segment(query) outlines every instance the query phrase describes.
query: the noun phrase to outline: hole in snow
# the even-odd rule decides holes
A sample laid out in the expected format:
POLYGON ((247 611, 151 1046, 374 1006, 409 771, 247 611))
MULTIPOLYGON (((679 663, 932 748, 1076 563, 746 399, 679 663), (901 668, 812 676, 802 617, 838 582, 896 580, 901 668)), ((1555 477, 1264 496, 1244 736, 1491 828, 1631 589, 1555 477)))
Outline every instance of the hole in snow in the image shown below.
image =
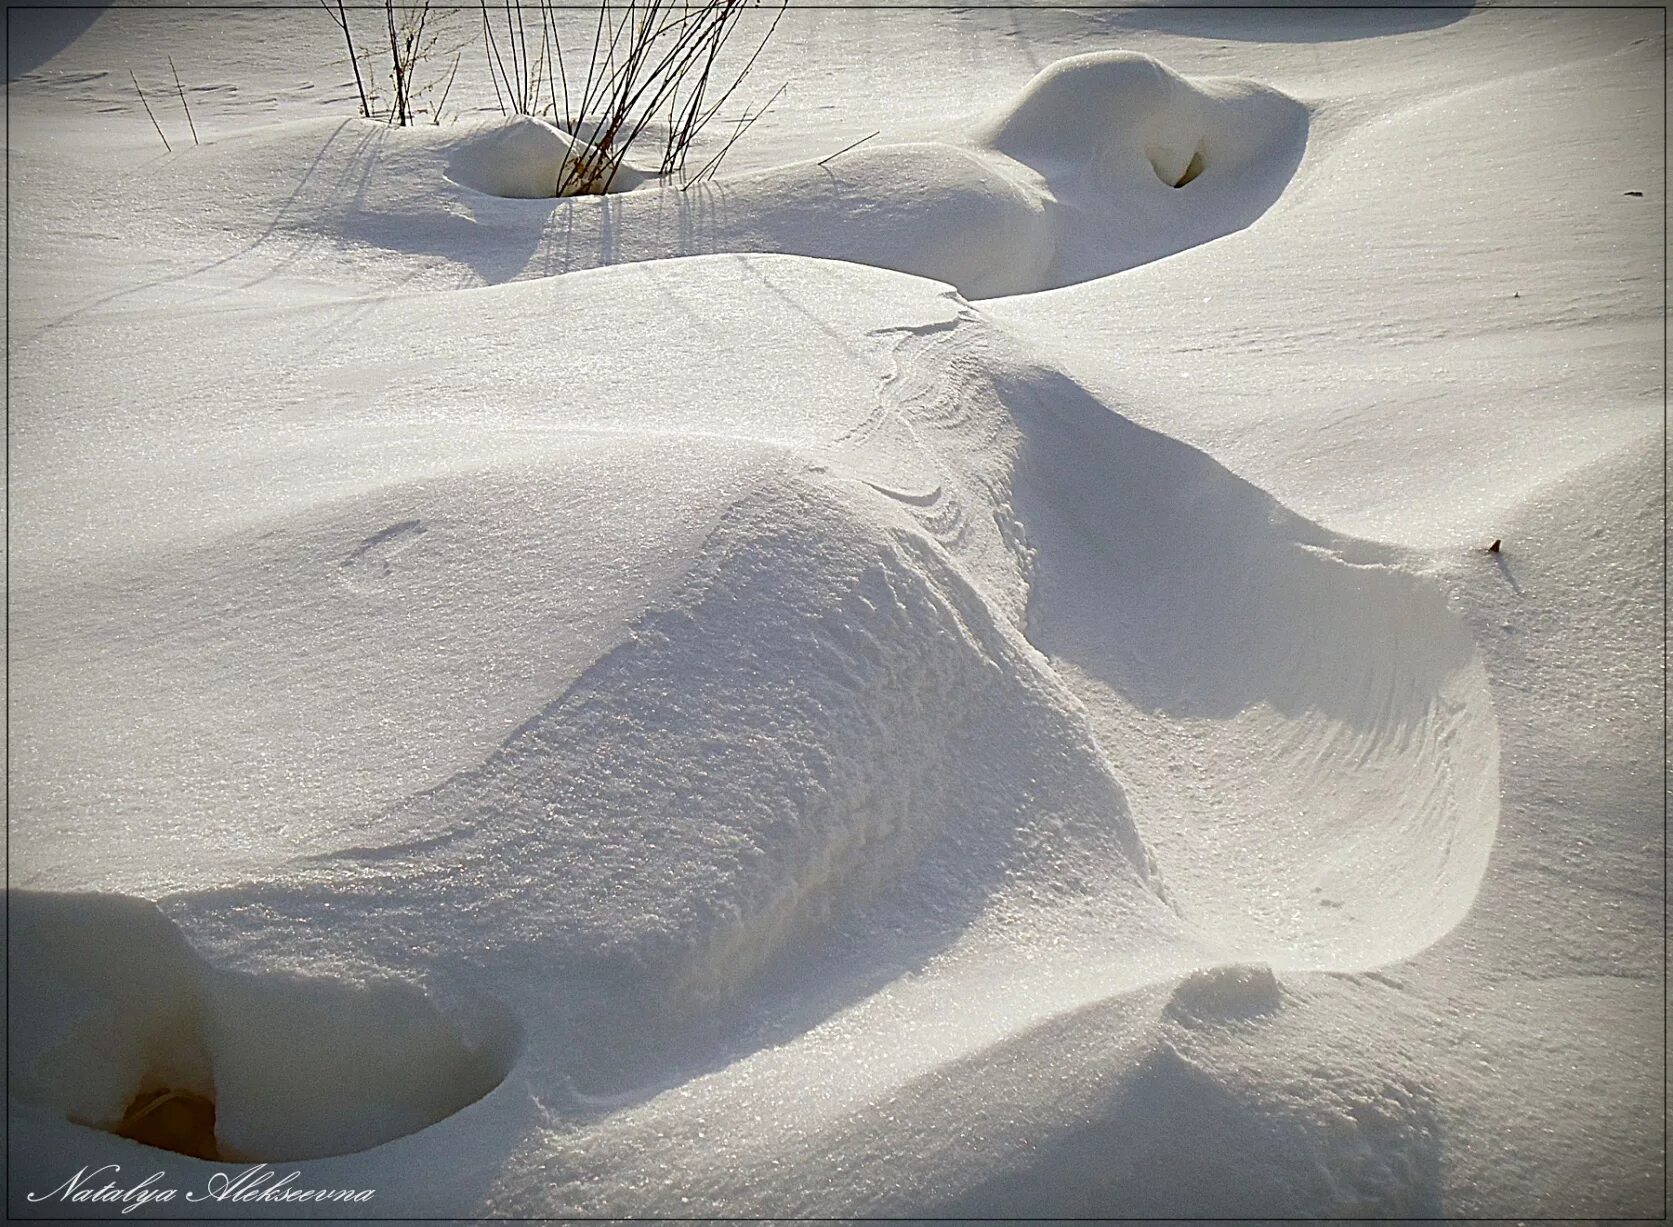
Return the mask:
POLYGON ((14 1095, 57 1111, 73 1122, 168 1151, 218 1161, 293 1161, 361 1151, 431 1126, 482 1098, 502 1080, 517 1050, 517 1028, 501 1011, 479 1009, 462 1018, 443 1013, 421 990, 408 984, 233 973, 209 966, 153 904, 132 897, 12 892, 12 1070, 14 1095))
POLYGON ((1202 146, 1200 142, 1188 156, 1181 149, 1165 146, 1151 146, 1146 150, 1147 156, 1159 180, 1173 188, 1182 188, 1200 176, 1206 164, 1202 146))
POLYGON ((1173 183, 1174 188, 1182 188, 1200 175, 1204 168, 1204 161, 1200 146, 1193 154, 1184 171, 1178 180, 1173 183))
POLYGON ((188 1090, 168 1088, 141 1092, 129 1104, 120 1121, 109 1130, 119 1136, 154 1147, 211 1161, 237 1161, 243 1158, 223 1151, 215 1134, 215 1106, 212 1099, 188 1090))

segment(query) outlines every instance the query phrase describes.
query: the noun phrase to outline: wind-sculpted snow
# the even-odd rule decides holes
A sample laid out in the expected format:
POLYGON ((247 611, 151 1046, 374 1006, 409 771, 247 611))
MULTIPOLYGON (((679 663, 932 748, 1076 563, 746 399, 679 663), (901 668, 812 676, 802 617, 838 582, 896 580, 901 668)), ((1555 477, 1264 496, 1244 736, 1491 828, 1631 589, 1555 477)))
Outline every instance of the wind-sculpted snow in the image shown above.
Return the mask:
MULTIPOLYGON (((660 183, 661 120, 606 197, 551 199, 573 138, 494 95, 479 10, 430 7, 414 100, 447 113, 406 129, 363 117, 341 26, 318 9, 114 6, 15 13, 8 90, 8 1210, 14 1216, 761 1218, 1656 1218, 1663 1203, 1662 607, 1663 32, 1653 11, 1110 9, 1049 5, 791 8, 693 153, 694 169, 748 124, 712 182, 660 183), (350 1205, 80 1202, 50 1194, 78 1176, 201 1191, 264 1158, 304 1188, 369 1192, 350 1205)), ((514 73, 587 54, 597 15, 560 7, 514 73)), ((330 8, 353 25, 361 83, 389 101, 375 12, 330 8)), ((739 67, 779 14, 764 5, 726 49, 739 67)), ((555 114, 587 88, 575 72, 536 103, 555 114)))
POLYGON ((526 200, 551 193, 570 137, 535 118, 396 129, 368 121, 306 121, 217 140, 160 170, 163 181, 126 202, 150 230, 186 225, 206 232, 197 246, 225 253, 167 278, 200 287, 261 284, 276 275, 332 284, 451 287, 541 277, 627 262, 721 252, 779 252, 851 261, 942 280, 974 299, 1077 283, 1155 260, 1248 226, 1279 198, 1301 159, 1308 125, 1307 108, 1273 89, 1236 79, 1187 79, 1144 54, 1099 51, 1052 64, 992 114, 942 124, 912 140, 882 138, 836 156, 728 175, 687 189, 627 168, 610 196, 526 200))
MULTIPOLYGON (((1338 537, 1296 517, 1201 453, 1129 422, 974 315, 957 327, 900 340, 892 388, 919 452, 958 438, 979 474, 948 500, 948 478, 935 482, 936 503, 998 499, 986 517, 912 501, 922 524, 980 573, 1006 575, 967 524, 1026 525, 1027 634, 1087 704, 1098 733, 1133 788, 1155 796, 1169 820, 1139 825, 1156 846, 1189 846, 1185 875, 1173 888, 1175 904, 1227 946, 1285 965, 1375 966, 1421 948, 1463 917, 1484 869, 1495 826, 1498 734, 1471 636, 1436 590, 1401 566, 1396 552, 1338 537), (1008 473, 993 473, 994 455, 1009 456, 1008 473)), ((960 466, 944 461, 918 469, 939 476, 960 466)))
MULTIPOLYGON (((617 395, 617 338, 657 300, 618 292, 635 269, 376 306, 309 377, 328 388, 371 353, 398 366, 408 339, 448 327, 461 345, 432 347, 427 388, 386 390, 378 480, 315 508, 259 515, 267 561, 245 564, 251 529, 234 520, 182 563, 198 577, 144 617, 181 617, 204 590, 248 620, 246 641, 164 662, 165 685, 228 711, 316 671, 348 607, 404 636, 388 686, 319 689, 296 746, 341 733, 371 747, 370 712, 414 740, 403 798, 330 816, 275 791, 269 810, 309 829, 307 856, 270 832, 162 902, 212 961, 254 970, 299 965, 423 984, 442 1009, 491 1011, 523 1036, 500 1091, 400 1144, 361 1155, 363 1179, 446 1150, 463 1117, 493 1169, 403 1189, 412 1207, 533 1214, 658 1212, 675 1184, 706 1212, 885 1212, 982 1203, 988 1172, 951 1162, 908 1191, 854 1183, 828 1198, 769 1178, 779 1158, 844 1137, 854 1111, 933 1098, 940 1070, 1052 1050, 1055 1021, 1195 974, 1164 1014, 1174 1029, 1283 1015, 1277 970, 1370 968, 1423 948, 1469 910, 1496 826, 1496 728, 1470 636, 1407 559, 1305 523, 1201 453, 1133 424, 956 295, 891 273, 779 256, 668 264, 708 304, 638 362, 678 366, 680 395, 629 403, 617 395), (643 525, 641 548, 662 558, 626 626, 584 638, 549 620, 531 649, 493 646, 452 683, 458 705, 508 669, 555 680, 486 746, 397 721, 402 693, 456 652, 458 604, 518 572, 522 592, 579 582, 567 554, 494 545, 559 519, 523 490, 603 498, 589 474, 606 476, 612 504, 700 508, 702 528, 664 516, 643 525), (741 379, 733 361, 759 298, 798 306, 780 315, 805 341, 773 350, 787 377, 741 379), (555 294, 594 300, 597 326, 533 348, 493 332, 501 317, 549 318, 555 294), (287 571, 316 576, 273 615, 259 595, 287 571), (263 655, 264 618, 281 616, 294 652, 283 662, 263 655), (655 464, 622 465, 619 447, 654 446, 655 464), (453 450, 463 421, 476 437, 468 466, 453 450), (435 413, 433 387, 459 386, 451 412, 435 413), (706 1141, 702 1120, 725 1121, 723 1146, 706 1141)), ((1244 1092, 1206 1087, 1140 1034, 1117 1062, 1126 1101, 1213 1116, 1244 1092)), ((1357 1143, 1301 1112, 1262 1155, 1348 1164, 1357 1143)), ((1084 1192, 1099 1212, 1175 1204, 1140 1172, 1084 1192)), ((31 1097, 41 1145, 63 1144, 60 1095, 31 1097)), ((35 636, 23 645, 25 704, 57 651, 35 636)), ((24 859, 25 881, 74 886, 66 861, 24 859)), ((88 1040, 88 1060, 119 1082, 116 1039, 88 1040)), ((117 990, 89 971, 76 995, 107 1010, 117 990)), ((109 905, 56 898, 66 924, 109 905)), ((112 744, 98 712, 81 713, 90 743, 112 744)), ((51 585, 21 594, 26 610, 51 597, 51 585)))
MULTIPOLYGON (((1248 225, 1278 197, 1300 159, 1307 125, 1306 108, 1276 91, 1242 80, 1187 80, 1146 55, 1099 51, 1061 61, 1044 70, 994 116, 911 143, 870 143, 836 157, 738 175, 681 192, 657 184, 607 200, 562 205, 551 214, 527 268, 550 273, 629 260, 717 251, 775 251, 849 260, 913 273, 953 284, 971 298, 1039 290, 1103 275, 1165 256, 1248 225)), ((492 129, 463 139, 453 162, 505 164, 519 146, 492 129)), ((479 170, 469 182, 490 187, 495 175, 479 170)))
POLYGON ((1180 863, 1175 896, 1183 912, 1230 948, 1287 966, 1373 966, 1413 953, 1451 928, 1467 912, 1486 864, 1497 816, 1498 739, 1485 677, 1470 635, 1438 590, 1413 574, 1394 551, 1338 537, 1296 517, 1195 450, 1130 423, 1059 375, 1000 375, 1002 392, 1028 432, 1017 508, 1044 560, 1028 607, 1031 637, 1086 700, 1105 744, 1133 746, 1146 765, 1128 761, 1125 778, 1171 820, 1142 827, 1166 864, 1180 863))

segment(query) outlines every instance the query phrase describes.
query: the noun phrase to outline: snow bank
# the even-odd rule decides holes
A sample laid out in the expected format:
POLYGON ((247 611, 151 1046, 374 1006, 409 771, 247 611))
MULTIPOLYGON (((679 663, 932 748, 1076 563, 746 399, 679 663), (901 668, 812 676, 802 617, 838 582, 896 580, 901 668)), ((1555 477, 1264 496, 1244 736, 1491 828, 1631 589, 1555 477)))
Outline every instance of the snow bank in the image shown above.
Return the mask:
POLYGON ((964 129, 948 125, 937 140, 896 144, 873 142, 832 158, 728 177, 683 193, 656 189, 624 198, 607 216, 584 204, 567 207, 559 269, 711 251, 777 251, 848 260, 909 272, 952 284, 971 297, 988 297, 1064 285, 1145 263, 1247 225, 1276 199, 1301 156, 1307 123, 1307 109, 1276 91, 1246 81, 1186 79, 1146 55, 1097 51, 1048 66, 998 113, 964 129))
MULTIPOLYGON (((1179 998, 1213 976, 1229 981, 1230 968, 1191 977, 1164 1010, 1153 1039, 1112 1068, 1091 1062, 1083 1086, 1070 1091, 1072 1125, 1058 1129, 1034 1117, 1017 1123, 1047 1139, 1025 1161, 1000 1162, 967 1194, 938 1207, 947 1216, 1100 1218, 1117 1205, 1129 1216, 1152 1218, 1294 1218, 1326 1205, 1339 1217, 1391 1215, 1437 1217, 1444 1208, 1435 1191, 1445 1148, 1443 1108, 1425 1076, 1363 1046, 1379 1037, 1375 1022, 1335 993, 1326 993, 1336 1010, 1334 1043, 1305 1052, 1325 1091, 1298 1096, 1299 1071, 1270 1055, 1275 1044, 1298 1045, 1299 1019, 1265 999, 1258 1008, 1229 1011, 1209 1025, 1178 1010, 1179 998)), ((1007 1057, 962 1071, 970 1080, 1004 1079, 1005 1064, 1027 1067, 1030 1054, 1051 1047, 1094 1053, 1118 1031, 1117 1009, 1145 1010, 1149 1002, 1129 1000, 1090 1007, 1066 1021, 1057 1035, 1019 1035, 1007 1057)), ((1245 985, 1265 978, 1237 976, 1245 985)))
POLYGON ((205 249, 227 244, 227 259, 181 271, 196 285, 284 278, 353 286, 483 284, 675 256, 723 252, 782 252, 849 261, 911 273, 954 285, 969 297, 988 297, 1072 284, 1152 261, 1247 226, 1280 196, 1305 147, 1308 109, 1275 90, 1242 80, 1183 77, 1143 54, 1099 52, 1073 57, 1047 68, 1008 105, 971 123, 941 122, 929 140, 873 141, 838 156, 721 177, 683 191, 626 165, 608 196, 536 203, 551 194, 574 138, 535 118, 395 129, 368 121, 302 121, 224 138, 161 165, 140 192, 120 183, 101 188, 155 227, 203 227, 205 249))
POLYGON ((1307 108, 1278 91, 1242 79, 1187 79, 1145 54, 1096 52, 1061 60, 1041 71, 1009 106, 976 128, 973 140, 1036 172, 1044 183, 1054 256, 1042 278, 998 293, 1045 289, 1100 277, 1158 259, 1246 227, 1279 198, 1301 159, 1308 126, 1307 108))

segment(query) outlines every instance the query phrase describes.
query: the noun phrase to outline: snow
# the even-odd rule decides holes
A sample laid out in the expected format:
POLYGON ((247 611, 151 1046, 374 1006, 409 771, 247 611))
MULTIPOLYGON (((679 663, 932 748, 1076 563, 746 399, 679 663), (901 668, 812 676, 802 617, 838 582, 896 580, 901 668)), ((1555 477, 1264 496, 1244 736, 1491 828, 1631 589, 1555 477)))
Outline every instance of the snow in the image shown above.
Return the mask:
MULTIPOLYGON (((760 97, 792 84, 710 181, 684 190, 632 169, 606 198, 549 199, 571 138, 538 118, 500 119, 464 12, 456 121, 399 130, 357 118, 338 31, 321 13, 135 9, 10 13, 10 1209, 33 1216, 98 1209, 42 1195, 102 1163, 192 1189, 235 1160, 269 1160, 311 1188, 376 1189, 369 1204, 286 1211, 387 1216, 1642 1216, 1663 1209, 1662 464, 1662 30, 1654 10, 790 10, 749 79, 760 97), (214 1101, 219 1164, 114 1136, 137 1097, 164 1088, 214 1101), (126 77, 131 62, 173 144, 165 154, 126 77), (174 57, 202 144, 160 82, 174 57)), ((134 1211, 227 1217, 234 1207, 174 1200, 134 1211)))
MULTIPOLYGON (((460 185, 488 195, 516 199, 552 198, 570 160, 589 156, 590 146, 537 116, 519 115, 479 121, 460 132, 454 124, 437 143, 449 152, 446 176, 460 185)), ((641 186, 653 177, 625 162, 616 169, 607 186, 613 193, 641 186)))
POLYGON ((123 896, 22 896, 12 918, 12 937, 39 957, 18 961, 13 989, 38 1007, 20 1011, 11 1051, 25 1080, 15 1093, 88 1125, 119 1117, 137 1088, 159 1085, 215 1098, 217 1139, 226 1154, 300 1159, 361 1150, 425 1127, 479 1098, 499 1081, 515 1041, 515 1025, 501 1016, 477 1019, 469 1040, 412 988, 392 982, 357 987, 320 979, 244 976, 210 968, 154 906, 123 896))

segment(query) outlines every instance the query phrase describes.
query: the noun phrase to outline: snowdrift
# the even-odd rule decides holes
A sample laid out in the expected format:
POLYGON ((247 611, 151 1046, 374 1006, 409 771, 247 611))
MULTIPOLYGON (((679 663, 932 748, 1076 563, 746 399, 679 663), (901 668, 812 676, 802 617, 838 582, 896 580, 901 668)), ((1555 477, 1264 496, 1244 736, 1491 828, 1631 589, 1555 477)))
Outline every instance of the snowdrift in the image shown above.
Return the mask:
MULTIPOLYGON (((215 437, 175 464, 172 505, 75 509, 120 520, 135 543, 168 529, 199 542, 136 579, 127 554, 22 573, 15 701, 36 735, 18 753, 18 794, 34 817, 16 870, 23 883, 157 896, 197 949, 326 1053, 361 1051, 308 1010, 323 994, 422 1053, 430 1090, 390 1096, 385 1055, 335 1083, 348 1102, 313 1154, 356 1148, 354 1182, 392 1190, 377 1212, 654 1213, 677 1194, 720 1214, 758 1204, 846 1213, 958 1201, 985 1177, 953 1164, 930 1187, 821 1198, 769 1177, 778 1160, 842 1136, 851 1117, 1022 1037, 1031 1062, 1058 1061, 1053 1020, 1218 966, 1244 967, 1180 990, 1176 1025, 1283 1010, 1274 970, 1369 968, 1427 945, 1469 909, 1493 839, 1497 788, 1494 716, 1469 633, 1405 559, 1304 522, 1197 451, 1137 426, 956 294, 896 273, 790 257, 718 256, 454 294, 367 303, 291 390, 302 402, 367 404, 346 459, 339 434, 274 427, 247 499, 230 508, 198 465, 215 437), (190 742, 197 773, 156 765, 144 803, 159 815, 233 807, 255 746, 218 714, 289 705, 297 724, 261 744, 266 761, 377 763, 328 804, 312 769, 268 772, 261 820, 172 870, 79 856, 40 730, 74 728, 87 746, 130 747, 87 765, 78 796, 134 795, 101 777, 136 760, 126 712, 160 692, 207 722, 190 742), (101 574, 115 621, 177 627, 176 651, 102 654, 98 680, 75 664, 100 623, 69 615, 89 567, 101 574), (562 518, 575 499, 604 501, 602 557, 642 556, 640 576, 600 605, 582 521, 562 518), (652 393, 623 396, 619 340, 655 326, 657 347, 633 361, 652 393), (425 372, 362 403, 349 375, 417 366, 425 372), (559 315, 577 324, 544 346, 499 325, 559 315), (325 988, 277 978, 302 966, 352 985, 398 981, 408 988, 325 988), (705 1120, 727 1120, 723 1147, 705 1139, 705 1120), (1232 753, 1261 778, 1215 768, 1232 753), (532 622, 517 593, 551 606, 532 622), (762 319, 800 339, 774 346, 762 319), (346 634, 363 663, 342 673, 346 634), (742 1114, 739 1098, 788 1113, 742 1114), (462 631, 483 655, 459 660, 462 631)), ((150 997, 88 956, 20 992, 31 1009, 68 982, 78 1048, 99 1093, 66 1086, 48 1044, 25 1049, 26 1172, 64 1148, 122 1156, 134 1144, 69 1123, 106 1120, 153 1078, 219 1098, 229 1148, 301 1154, 282 1131, 318 1109, 304 1083, 261 1135, 238 1094, 240 1008, 193 989, 230 1027, 158 1022, 150 997)), ((139 903, 60 895, 13 901, 43 921, 14 935, 13 958, 45 969, 60 948, 87 949, 139 903)), ((154 917, 131 927, 131 967, 200 986, 213 977, 154 917)), ((1139 1045, 1114 1062, 1144 1085, 1173 1076, 1139 1045)), ((269 343, 259 321, 225 329, 222 357, 269 343)), ((1100 1210, 1158 1195, 1135 1175, 1100 1210)), ((309 1178, 342 1185, 340 1159, 320 1158, 309 1178)))
POLYGON ((311 120, 271 125, 191 149, 158 170, 163 182, 99 184, 142 221, 137 232, 185 226, 207 230, 194 247, 222 255, 179 273, 197 287, 262 283, 276 274, 313 283, 448 288, 551 275, 612 264, 718 252, 779 252, 845 260, 912 273, 954 285, 970 298, 1022 293, 1096 278, 1166 256, 1249 225, 1280 196, 1305 150, 1308 110, 1280 92, 1245 80, 1184 78, 1145 54, 1099 51, 1063 60, 1040 73, 1007 106, 967 124, 943 123, 921 140, 871 142, 842 155, 734 174, 683 191, 627 166, 608 195, 559 201, 505 198, 549 197, 574 138, 535 118, 396 129, 368 121, 311 120))
MULTIPOLYGON (((624 180, 607 199, 545 199, 571 140, 537 121, 504 122, 482 62, 462 56, 442 128, 363 123, 339 27, 316 10, 113 7, 12 13, 8 100, 10 1186, 15 1217, 119 1209, 22 1199, 105 1162, 195 1189, 242 1157, 272 1156, 309 1187, 376 1190, 370 1205, 266 1208, 401 1218, 528 1216, 1655 1218, 1664 1209, 1664 764, 1663 183, 1665 30, 1646 9, 1078 8, 790 8, 751 76, 787 89, 705 187, 624 180)), ((431 9, 431 31, 479 47, 481 12, 431 9)), ((589 13, 554 9, 559 37, 585 47, 589 13)), ((239 1217, 261 1207, 175 1202, 165 1212, 239 1217)))
POLYGON ((1397 553, 1321 532, 1191 448, 1125 421, 1063 376, 1046 373, 1002 392, 1029 425, 1022 470, 1040 477, 1017 492, 1016 510, 1052 567, 1042 568, 1030 593, 1029 632, 1092 708, 1104 744, 1138 747, 1148 767, 1126 764, 1131 786, 1175 818, 1148 829, 1159 852, 1179 906, 1238 952, 1280 965, 1372 966, 1415 952, 1451 928, 1469 909, 1491 845, 1497 790, 1497 733, 1472 637, 1435 589, 1401 567, 1397 553))

